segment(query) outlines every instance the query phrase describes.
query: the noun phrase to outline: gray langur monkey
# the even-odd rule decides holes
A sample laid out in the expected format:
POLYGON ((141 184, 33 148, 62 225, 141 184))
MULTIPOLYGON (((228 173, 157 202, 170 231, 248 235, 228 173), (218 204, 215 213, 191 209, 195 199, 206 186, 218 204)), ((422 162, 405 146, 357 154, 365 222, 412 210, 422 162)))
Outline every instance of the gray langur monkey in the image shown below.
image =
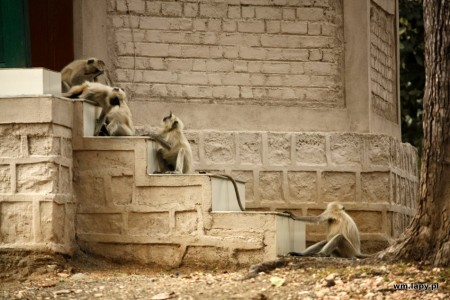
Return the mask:
POLYGON ((69 98, 81 98, 90 100, 96 102, 102 109, 101 113, 96 122, 94 133, 95 136, 102 134, 102 135, 119 136, 127 136, 134 135, 135 131, 130 110, 127 104, 127 100, 125 92, 121 88, 108 86, 97 82, 84 82, 83 84, 72 87, 67 93, 62 95, 69 98))
POLYGON ((161 173, 184 174, 188 174, 193 173, 192 152, 189 142, 183 133, 184 125, 181 120, 170 112, 170 115, 163 118, 164 127, 158 135, 170 145, 170 148, 162 147, 158 149, 156 154, 159 167, 161 173))
MULTIPOLYGON (((105 62, 96 58, 90 58, 84 59, 76 60, 70 63, 61 70, 62 90, 63 93, 67 92, 72 86, 79 85, 87 81, 93 82, 97 82, 97 77, 105 73, 105 62)), ((110 85, 109 78, 106 78, 108 86, 110 85)))
POLYGON ((316 223, 327 222, 328 224, 326 240, 317 243, 309 247, 304 252, 291 252, 288 254, 295 256, 310 256, 316 254, 320 256, 328 256, 332 255, 344 258, 367 258, 368 255, 361 254, 360 247, 360 236, 359 231, 353 219, 346 213, 343 205, 337 202, 328 203, 326 210, 318 216, 306 216, 298 217, 289 212, 283 212, 289 215, 292 219, 310 223, 316 223))

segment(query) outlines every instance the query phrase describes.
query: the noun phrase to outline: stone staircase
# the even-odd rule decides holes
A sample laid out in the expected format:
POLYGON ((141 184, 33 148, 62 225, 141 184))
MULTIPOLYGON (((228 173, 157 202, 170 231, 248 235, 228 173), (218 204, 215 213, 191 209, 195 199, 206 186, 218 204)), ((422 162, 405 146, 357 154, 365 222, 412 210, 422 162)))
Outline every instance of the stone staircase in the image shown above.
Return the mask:
MULTIPOLYGON (((174 268, 181 265, 246 265, 273 259, 290 251, 300 251, 304 249, 305 241, 305 229, 303 223, 289 219, 276 212, 262 212, 240 211, 232 184, 229 180, 212 174, 176 175, 153 175, 155 142, 143 137, 92 137, 94 120, 97 113, 95 106, 83 101, 75 102, 73 145, 74 173, 74 189, 77 205, 76 222, 75 226, 78 245, 88 252, 123 261, 132 261, 157 264, 174 268)), ((243 182, 238 182, 238 189, 245 208, 245 187, 243 182)))

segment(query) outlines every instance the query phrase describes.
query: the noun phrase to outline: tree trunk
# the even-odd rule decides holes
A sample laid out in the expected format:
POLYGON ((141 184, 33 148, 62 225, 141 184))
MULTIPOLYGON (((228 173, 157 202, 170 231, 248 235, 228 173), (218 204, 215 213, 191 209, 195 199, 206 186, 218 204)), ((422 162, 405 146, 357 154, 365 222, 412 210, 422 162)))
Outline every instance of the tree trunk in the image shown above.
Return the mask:
POLYGON ((425 67, 426 79, 423 103, 424 108, 423 123, 424 138, 423 145, 417 211, 404 235, 393 245, 379 256, 395 259, 425 261, 435 265, 450 266, 450 145, 449 141, 450 111, 450 0, 424 0, 425 54, 425 67))

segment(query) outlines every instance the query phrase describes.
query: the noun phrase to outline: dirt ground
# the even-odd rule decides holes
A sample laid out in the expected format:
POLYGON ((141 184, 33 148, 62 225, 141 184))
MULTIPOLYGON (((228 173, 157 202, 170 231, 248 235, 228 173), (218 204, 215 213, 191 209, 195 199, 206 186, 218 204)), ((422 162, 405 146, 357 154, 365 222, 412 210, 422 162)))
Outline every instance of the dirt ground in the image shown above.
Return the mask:
POLYGON ((273 265, 263 265, 249 273, 249 268, 216 269, 213 265, 208 268, 183 267, 178 269, 166 270, 157 267, 132 264, 118 264, 104 259, 88 256, 81 253, 71 258, 28 252, 9 252, 1 251, 0 256, 0 299, 232 299, 450 299, 450 268, 437 268, 420 264, 408 264, 402 263, 388 264, 371 260, 356 260, 316 257, 303 258, 287 257, 277 261, 278 268, 272 269, 273 265), (396 284, 407 284, 407 286, 396 286, 396 284))

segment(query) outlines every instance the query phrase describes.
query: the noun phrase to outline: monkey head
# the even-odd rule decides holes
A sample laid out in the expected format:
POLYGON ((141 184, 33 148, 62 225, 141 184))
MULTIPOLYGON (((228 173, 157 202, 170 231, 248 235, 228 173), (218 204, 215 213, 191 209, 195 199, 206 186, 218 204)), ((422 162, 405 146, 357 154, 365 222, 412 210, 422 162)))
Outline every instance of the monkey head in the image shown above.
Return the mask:
POLYGON ((121 106, 125 100, 126 99, 126 95, 123 89, 118 87, 113 87, 109 96, 109 102, 110 106, 121 106))
POLYGON ((327 209, 326 210, 331 212, 333 211, 337 212, 340 211, 344 211, 345 209, 345 207, 341 204, 337 202, 332 202, 327 205, 327 209))
POLYGON ((170 113, 169 115, 164 117, 163 119, 163 123, 165 128, 170 130, 175 129, 183 130, 184 126, 183 122, 171 112, 170 113))
POLYGON ((100 60, 96 58, 89 58, 88 60, 87 58, 86 64, 84 67, 84 75, 88 76, 91 75, 95 78, 104 73, 105 64, 104 61, 100 60))

